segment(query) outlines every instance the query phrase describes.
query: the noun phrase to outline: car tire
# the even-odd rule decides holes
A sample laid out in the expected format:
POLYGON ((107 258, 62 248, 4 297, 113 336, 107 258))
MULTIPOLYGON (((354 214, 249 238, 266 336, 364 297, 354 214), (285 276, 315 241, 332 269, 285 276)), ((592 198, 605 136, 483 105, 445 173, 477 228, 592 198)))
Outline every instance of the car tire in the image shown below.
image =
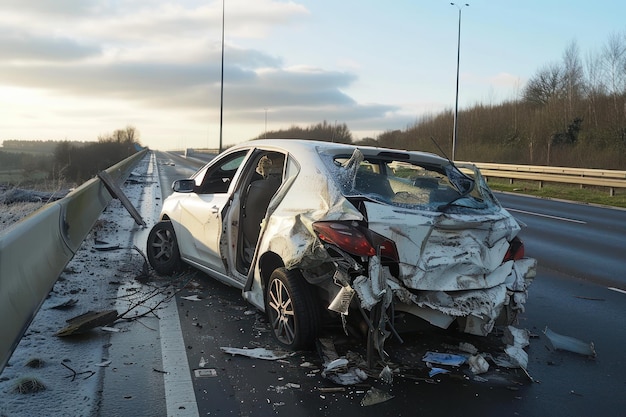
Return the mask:
POLYGON ((149 234, 147 241, 147 255, 148 261, 153 269, 160 275, 170 276, 179 268, 181 263, 179 250, 177 241, 171 221, 161 221, 154 225, 149 234))
POLYGON ((319 307, 315 302, 316 298, 312 290, 299 271, 279 268, 272 273, 266 286, 265 294, 266 312, 274 337, 283 347, 292 350, 307 348, 313 344, 318 334, 320 324, 319 307))

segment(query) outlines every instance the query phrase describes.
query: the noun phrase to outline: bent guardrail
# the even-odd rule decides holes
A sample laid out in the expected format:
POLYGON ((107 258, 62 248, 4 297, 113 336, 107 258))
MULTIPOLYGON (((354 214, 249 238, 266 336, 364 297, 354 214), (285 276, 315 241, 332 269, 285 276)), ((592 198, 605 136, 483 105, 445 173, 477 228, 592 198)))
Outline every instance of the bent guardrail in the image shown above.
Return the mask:
POLYGON ((581 185, 604 187, 608 188, 611 196, 614 196, 616 188, 626 188, 626 171, 577 168, 557 167, 526 165, 515 165, 491 163, 474 163, 480 170, 484 177, 493 177, 509 179, 512 181, 516 179, 538 181, 540 189, 545 182, 554 182, 581 185))
MULTIPOLYGON (((48 204, 10 228, 0 233, 0 316, 4 319, 0 321, 0 373, 3 370, 11 355, 62 271, 72 258, 104 209, 113 198, 104 183, 97 177, 86 182, 62 199, 48 204)), ((145 149, 106 170, 110 177, 119 184, 126 180, 134 166, 149 151, 145 149)))

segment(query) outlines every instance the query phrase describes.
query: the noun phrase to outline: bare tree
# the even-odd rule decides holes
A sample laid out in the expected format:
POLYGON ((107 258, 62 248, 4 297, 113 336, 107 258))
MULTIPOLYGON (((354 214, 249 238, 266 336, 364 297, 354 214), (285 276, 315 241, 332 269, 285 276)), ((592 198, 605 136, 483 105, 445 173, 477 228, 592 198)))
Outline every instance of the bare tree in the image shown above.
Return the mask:
POLYGON ((581 62, 579 49, 576 41, 572 41, 565 50, 563 57, 563 64, 562 85, 565 90, 565 95, 567 102, 567 112, 566 119, 570 119, 575 116, 574 114, 574 106, 580 100, 584 87, 584 72, 581 62))
POLYGON ((130 125, 128 125, 125 129, 125 137, 126 141, 130 143, 134 143, 138 141, 139 137, 139 133, 135 127, 130 125))
POLYGON ((531 103, 545 105, 555 98, 559 98, 563 92, 564 70, 559 64, 554 63, 542 67, 528 82, 523 92, 524 100, 531 103))
POLYGON ((602 75, 602 65, 601 58, 598 53, 588 52, 585 62, 585 78, 586 80, 584 84, 585 92, 585 96, 588 102, 588 113, 590 117, 592 125, 597 128, 599 124, 597 106, 601 97, 606 95, 606 87, 602 75))
POLYGON ((615 33, 610 35, 604 48, 602 54, 604 71, 607 82, 608 92, 612 97, 613 101, 614 121, 617 125, 619 123, 620 115, 619 96, 623 95, 626 90, 626 44, 624 41, 624 36, 615 33))

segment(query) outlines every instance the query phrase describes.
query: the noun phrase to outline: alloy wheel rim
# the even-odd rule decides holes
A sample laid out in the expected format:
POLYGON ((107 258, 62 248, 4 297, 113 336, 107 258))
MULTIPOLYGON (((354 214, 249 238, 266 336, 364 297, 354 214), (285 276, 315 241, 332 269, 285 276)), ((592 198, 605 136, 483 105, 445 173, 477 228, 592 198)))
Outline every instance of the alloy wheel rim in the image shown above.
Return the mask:
POLYGON ((156 233, 156 237, 154 241, 151 246, 152 246, 154 257, 157 261, 165 262, 171 258, 172 254, 172 247, 173 245, 171 233, 166 230, 161 230, 156 233))
POLYGON ((288 345, 292 344, 295 338, 295 315, 291 298, 287 289, 282 281, 276 279, 272 281, 269 293, 270 298, 269 302, 271 321, 271 325, 274 332, 279 341, 288 345))

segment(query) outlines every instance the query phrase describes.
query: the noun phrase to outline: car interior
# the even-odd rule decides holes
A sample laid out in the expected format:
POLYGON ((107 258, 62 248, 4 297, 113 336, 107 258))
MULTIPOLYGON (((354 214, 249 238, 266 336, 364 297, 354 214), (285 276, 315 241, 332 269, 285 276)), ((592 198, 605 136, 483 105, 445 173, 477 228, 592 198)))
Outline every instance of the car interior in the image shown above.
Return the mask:
POLYGON ((242 255, 245 262, 249 265, 252 259, 260 233, 261 223, 264 218, 271 199, 282 183, 285 157, 283 154, 275 152, 267 152, 257 156, 256 170, 247 186, 245 194, 242 199, 241 220, 243 247, 243 251, 242 255))

